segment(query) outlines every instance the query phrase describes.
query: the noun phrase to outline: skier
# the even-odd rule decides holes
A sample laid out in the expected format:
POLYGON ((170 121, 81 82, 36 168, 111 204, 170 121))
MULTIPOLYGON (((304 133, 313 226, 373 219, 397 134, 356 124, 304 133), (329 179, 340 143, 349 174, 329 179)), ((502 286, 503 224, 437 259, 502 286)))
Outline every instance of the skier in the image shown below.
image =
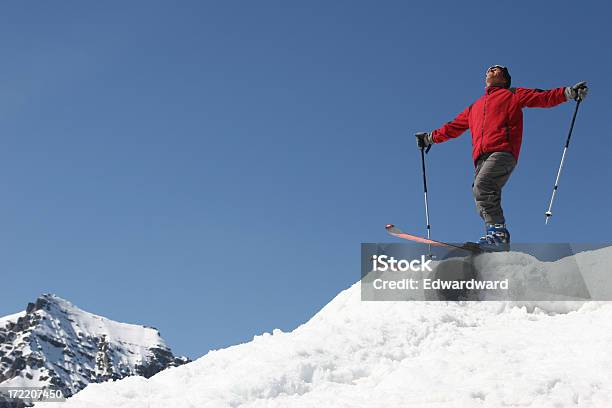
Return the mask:
POLYGON ((584 99, 589 91, 586 82, 580 82, 571 87, 564 87, 548 90, 521 88, 510 88, 511 77, 506 66, 494 65, 486 70, 485 85, 485 93, 450 122, 431 132, 420 132, 416 134, 418 148, 427 148, 435 143, 440 143, 459 136, 469 129, 472 137, 472 156, 475 167, 475 175, 472 187, 477 210, 486 225, 486 234, 477 241, 481 247, 491 250, 509 250, 510 234, 507 228, 501 204, 501 193, 516 165, 521 147, 523 124, 522 107, 553 107, 566 101, 584 99))

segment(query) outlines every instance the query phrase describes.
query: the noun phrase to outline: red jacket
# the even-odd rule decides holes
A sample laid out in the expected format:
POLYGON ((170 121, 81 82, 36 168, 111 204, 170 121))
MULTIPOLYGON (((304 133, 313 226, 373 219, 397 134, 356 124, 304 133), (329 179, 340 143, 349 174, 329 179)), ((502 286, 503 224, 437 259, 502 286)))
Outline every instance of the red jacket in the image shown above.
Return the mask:
POLYGON ((550 90, 519 88, 506 88, 490 86, 485 89, 485 94, 462 112, 454 119, 432 133, 434 143, 440 143, 459 136, 469 128, 472 136, 472 155, 475 165, 479 156, 485 153, 504 151, 512 153, 517 161, 518 159, 522 140, 523 122, 522 107, 553 107, 566 101, 563 87, 550 90))

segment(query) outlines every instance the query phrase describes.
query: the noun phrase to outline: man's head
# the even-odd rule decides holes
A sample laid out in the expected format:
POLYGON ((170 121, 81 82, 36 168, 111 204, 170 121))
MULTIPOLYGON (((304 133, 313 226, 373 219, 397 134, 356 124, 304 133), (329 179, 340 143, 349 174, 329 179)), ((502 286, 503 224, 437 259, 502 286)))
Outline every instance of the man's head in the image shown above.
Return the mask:
POLYGON ((509 88, 511 83, 511 77, 508 71, 507 67, 499 65, 494 65, 487 69, 486 74, 485 82, 487 87, 490 86, 495 86, 509 88))

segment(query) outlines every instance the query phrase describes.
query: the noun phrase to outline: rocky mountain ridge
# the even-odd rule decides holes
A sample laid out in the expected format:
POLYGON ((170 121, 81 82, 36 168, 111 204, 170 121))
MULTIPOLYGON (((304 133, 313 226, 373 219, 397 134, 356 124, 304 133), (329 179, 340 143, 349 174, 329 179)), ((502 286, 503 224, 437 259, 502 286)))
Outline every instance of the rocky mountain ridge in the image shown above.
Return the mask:
POLYGON ((155 328, 117 322, 82 310, 65 300, 53 294, 44 294, 28 305, 25 311, 0 318, 0 387, 40 387, 61 389, 65 396, 70 396, 84 388, 90 383, 122 378, 136 375, 148 378, 162 370, 190 362, 188 358, 175 356, 155 328))

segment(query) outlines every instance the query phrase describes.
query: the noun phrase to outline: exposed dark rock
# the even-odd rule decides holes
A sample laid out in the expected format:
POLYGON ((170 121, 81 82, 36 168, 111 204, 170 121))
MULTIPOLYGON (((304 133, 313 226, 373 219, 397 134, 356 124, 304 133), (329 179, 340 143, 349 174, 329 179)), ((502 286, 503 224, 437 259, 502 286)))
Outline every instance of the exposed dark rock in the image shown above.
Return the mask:
POLYGON ((18 370, 22 370, 26 368, 26 361, 23 357, 19 356, 14 359, 12 367, 17 371, 18 370))
POLYGON ((45 335, 39 334, 38 336, 41 340, 45 341, 58 348, 65 348, 66 346, 66 344, 54 338, 49 337, 45 335))
POLYGON ((28 314, 34 311, 36 306, 35 305, 34 303, 30 302, 29 302, 26 308, 26 313, 28 314))
POLYGON ((44 365, 44 361, 42 358, 35 354, 31 354, 27 356, 26 362, 27 366, 31 367, 32 368, 42 368, 44 365))
POLYGON ((2 396, 0 396, 0 408, 24 408, 28 406, 22 401, 13 399, 9 399, 2 396))
POLYGON ((192 361, 185 357, 176 358, 168 349, 154 348, 150 349, 154 357, 145 363, 136 367, 137 374, 148 378, 169 367, 178 366, 192 361))
POLYGON ((36 300, 35 306, 35 310, 42 310, 40 309, 50 310, 50 303, 43 295, 36 300))

